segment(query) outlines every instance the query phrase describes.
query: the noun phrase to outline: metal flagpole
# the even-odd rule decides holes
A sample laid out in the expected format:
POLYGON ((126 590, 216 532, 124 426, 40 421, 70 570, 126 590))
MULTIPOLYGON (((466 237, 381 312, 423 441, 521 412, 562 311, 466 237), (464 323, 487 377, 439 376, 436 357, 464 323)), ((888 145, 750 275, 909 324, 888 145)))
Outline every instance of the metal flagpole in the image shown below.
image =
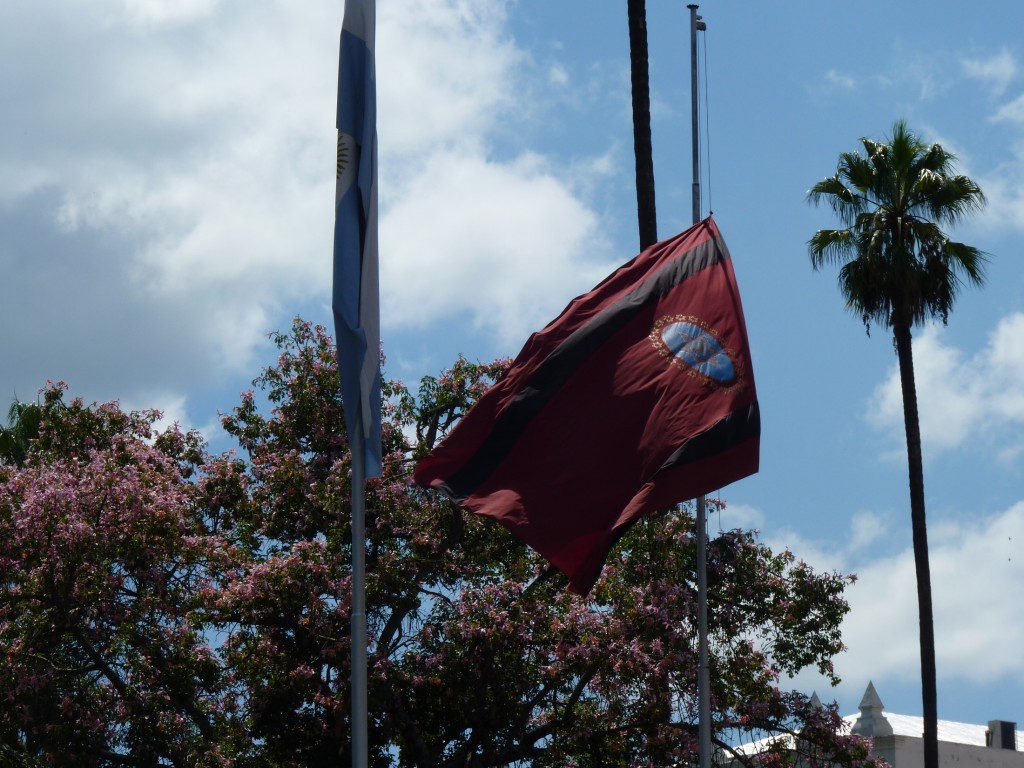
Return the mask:
MULTIPOLYGON (((699 721, 698 728, 699 768, 711 768, 710 693, 707 602, 707 581, 706 552, 707 546, 706 501, 703 495, 696 500, 695 528, 696 532, 696 562, 698 589, 698 709, 699 721)), ((697 12, 699 5, 689 4, 690 22, 691 79, 692 147, 692 217, 694 225, 700 221, 701 215, 699 160, 698 80, 697 30, 706 28, 697 12)))
POLYGON ((353 436, 350 440, 352 473, 351 500, 352 518, 351 522, 352 596, 351 625, 351 734, 352 768, 367 768, 368 764, 367 649, 367 624, 365 604, 365 483, 366 477, 362 408, 357 408, 353 436))
MULTIPOLYGON (((334 264, 332 307, 335 319, 340 387, 349 439, 351 470, 350 502, 351 520, 350 686, 350 743, 352 768, 368 768, 368 665, 365 560, 365 489, 367 477, 381 475, 380 411, 377 163, 375 47, 376 11, 375 0, 345 0, 339 47, 337 128, 338 132, 338 168, 335 201, 334 264)), ((339 522, 343 521, 345 511, 338 509, 339 522)))

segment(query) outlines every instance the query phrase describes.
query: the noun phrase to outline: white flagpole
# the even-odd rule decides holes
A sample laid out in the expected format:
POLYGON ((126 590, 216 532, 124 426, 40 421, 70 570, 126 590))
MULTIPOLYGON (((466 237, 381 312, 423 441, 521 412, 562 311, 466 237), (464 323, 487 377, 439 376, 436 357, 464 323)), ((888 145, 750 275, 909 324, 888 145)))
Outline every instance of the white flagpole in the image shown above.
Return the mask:
MULTIPOLYGON (((700 768, 711 768, 710 689, 707 602, 707 577, 706 554, 707 545, 706 500, 703 495, 696 500, 695 526, 696 536, 696 562, 698 594, 698 739, 700 768)), ((691 75, 692 151, 692 217, 694 225, 700 221, 701 215, 699 162, 698 80, 697 31, 705 28, 697 13, 698 5, 689 4, 690 18, 691 75)))

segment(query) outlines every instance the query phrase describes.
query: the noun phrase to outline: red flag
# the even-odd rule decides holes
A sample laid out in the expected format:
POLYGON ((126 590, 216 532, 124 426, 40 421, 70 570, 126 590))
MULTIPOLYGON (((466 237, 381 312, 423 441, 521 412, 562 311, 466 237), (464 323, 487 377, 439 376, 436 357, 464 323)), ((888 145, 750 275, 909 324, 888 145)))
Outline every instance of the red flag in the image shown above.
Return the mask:
POLYGON ((442 490, 467 510, 494 518, 565 573, 573 591, 585 596, 599 576, 611 546, 640 516, 710 492, 758 471, 760 419, 741 304, 729 253, 713 220, 708 218, 673 238, 651 246, 588 293, 573 300, 557 319, 530 338, 504 378, 487 391, 440 444, 417 465, 416 483, 442 490))

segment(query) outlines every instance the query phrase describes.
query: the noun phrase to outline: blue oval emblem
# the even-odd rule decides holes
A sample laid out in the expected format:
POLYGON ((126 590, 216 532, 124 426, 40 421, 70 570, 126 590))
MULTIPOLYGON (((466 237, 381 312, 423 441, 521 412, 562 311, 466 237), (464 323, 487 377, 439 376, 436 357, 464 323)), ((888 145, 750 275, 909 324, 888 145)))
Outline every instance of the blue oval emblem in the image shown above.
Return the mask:
POLYGON ((736 374, 732 360, 718 341, 708 331, 693 323, 684 321, 667 324, 661 329, 661 338, 667 349, 681 361, 701 374, 721 384, 729 383, 735 378, 736 374))

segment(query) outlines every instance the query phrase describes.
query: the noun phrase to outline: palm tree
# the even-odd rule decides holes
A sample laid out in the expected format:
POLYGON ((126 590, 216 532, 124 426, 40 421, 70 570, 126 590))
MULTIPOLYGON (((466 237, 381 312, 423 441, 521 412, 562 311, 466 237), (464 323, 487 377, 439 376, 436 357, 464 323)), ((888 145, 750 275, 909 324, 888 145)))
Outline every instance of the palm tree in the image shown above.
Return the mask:
POLYGON ((31 441, 38 436, 43 415, 43 407, 37 403, 27 403, 14 399, 8 411, 8 427, 0 426, 0 465, 4 464, 22 466, 26 461, 31 441))
POLYGON ((861 138, 865 154, 850 151, 840 155, 836 174, 815 184, 807 196, 810 203, 828 202, 845 228, 817 231, 808 243, 812 266, 816 271, 831 263, 839 266, 839 286, 848 308, 860 316, 869 331, 871 321, 892 330, 899 365, 904 411, 908 459, 912 530, 919 608, 925 768, 938 768, 935 651, 920 432, 912 352, 911 327, 938 316, 946 323, 958 292, 965 282, 981 286, 986 255, 974 247, 951 241, 939 226, 952 225, 983 207, 986 198, 973 180, 956 172, 954 156, 937 144, 927 145, 901 121, 897 121, 886 143, 861 138))

